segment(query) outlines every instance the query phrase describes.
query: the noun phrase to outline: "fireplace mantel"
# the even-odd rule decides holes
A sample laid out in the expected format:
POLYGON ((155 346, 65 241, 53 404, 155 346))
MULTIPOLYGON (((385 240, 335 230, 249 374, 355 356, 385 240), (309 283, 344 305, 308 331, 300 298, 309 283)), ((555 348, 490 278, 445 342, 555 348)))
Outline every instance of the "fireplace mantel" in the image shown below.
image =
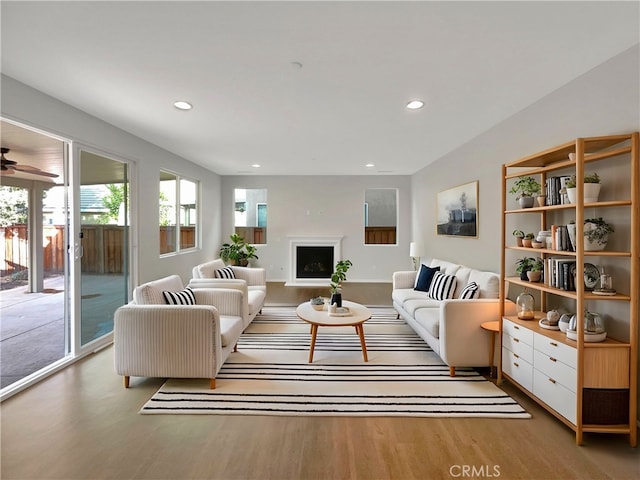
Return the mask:
POLYGON ((341 259, 341 243, 343 236, 289 236, 289 270, 288 280, 284 286, 317 286, 321 287, 328 286, 330 282, 330 276, 325 279, 321 278, 298 278, 296 266, 297 260, 297 247, 302 246, 316 247, 319 246, 329 246, 333 247, 333 253, 334 263, 341 259))

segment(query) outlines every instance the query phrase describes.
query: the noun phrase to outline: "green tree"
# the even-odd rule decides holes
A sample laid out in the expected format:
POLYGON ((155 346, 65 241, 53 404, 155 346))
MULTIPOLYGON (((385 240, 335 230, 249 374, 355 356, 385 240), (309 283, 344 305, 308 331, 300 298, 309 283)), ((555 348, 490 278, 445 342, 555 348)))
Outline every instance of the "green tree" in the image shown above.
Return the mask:
POLYGON ((28 217, 28 193, 26 189, 17 187, 0 186, 0 226, 4 227, 16 224, 26 224, 28 217))
POLYGON ((125 201, 125 189, 124 184, 107 184, 106 187, 110 193, 102 198, 104 206, 110 211, 101 215, 100 223, 109 223, 110 220, 118 220, 120 207, 125 201))

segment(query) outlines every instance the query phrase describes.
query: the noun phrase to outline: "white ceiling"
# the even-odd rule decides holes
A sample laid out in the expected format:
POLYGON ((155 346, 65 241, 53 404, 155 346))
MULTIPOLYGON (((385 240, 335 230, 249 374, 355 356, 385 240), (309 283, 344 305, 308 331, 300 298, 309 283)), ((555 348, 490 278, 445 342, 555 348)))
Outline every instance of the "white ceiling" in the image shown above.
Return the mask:
POLYGON ((2 73, 7 75, 220 174, 412 174, 558 88, 640 41, 639 2, 211 2, 23 2, 1 1, 2 73), (404 109, 408 99, 421 98, 427 105, 417 112, 404 109), (194 104, 190 112, 177 111, 171 104, 181 98, 194 104))

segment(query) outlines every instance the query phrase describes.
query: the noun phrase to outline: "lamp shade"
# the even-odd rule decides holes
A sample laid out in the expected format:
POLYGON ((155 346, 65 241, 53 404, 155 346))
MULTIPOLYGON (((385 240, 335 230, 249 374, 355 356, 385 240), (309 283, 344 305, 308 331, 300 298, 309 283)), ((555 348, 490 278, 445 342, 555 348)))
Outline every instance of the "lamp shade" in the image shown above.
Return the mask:
POLYGON ((410 258, 411 257, 418 257, 422 256, 421 247, 418 242, 410 242, 409 251, 410 258))

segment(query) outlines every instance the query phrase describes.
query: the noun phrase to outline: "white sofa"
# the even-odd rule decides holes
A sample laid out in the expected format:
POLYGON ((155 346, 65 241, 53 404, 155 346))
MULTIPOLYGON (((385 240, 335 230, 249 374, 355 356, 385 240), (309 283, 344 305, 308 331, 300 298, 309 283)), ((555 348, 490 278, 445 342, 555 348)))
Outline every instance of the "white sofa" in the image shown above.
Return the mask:
MULTIPOLYGON (((455 367, 476 367, 489 365, 490 351, 490 333, 479 326, 483 323, 500 319, 499 287, 500 278, 497 273, 481 271, 439 259, 432 259, 426 266, 439 267, 441 272, 455 277, 455 290, 451 299, 437 300, 430 297, 428 292, 415 290, 418 271, 398 271, 393 274, 393 289, 392 293, 393 305, 397 312, 442 359, 450 368, 450 375, 455 376, 455 367), (460 294, 472 281, 478 285, 479 298, 469 299, 460 299, 460 294)), ((511 301, 506 306, 507 314, 515 312, 515 306, 511 301)))
POLYGON ((244 329, 242 292, 231 289, 202 289, 194 290, 196 305, 171 305, 166 302, 163 291, 180 292, 184 289, 180 276, 172 275, 137 287, 133 293, 133 301, 117 309, 114 318, 114 345, 116 373, 124 376, 124 384, 128 389, 130 376, 173 378, 209 378, 211 389, 215 388, 215 377, 228 356, 236 347, 237 341, 244 329))
POLYGON ((227 288, 236 289, 242 292, 244 303, 244 310, 243 315, 245 329, 255 317, 263 308, 266 296, 266 270, 262 268, 234 266, 229 266, 233 272, 235 279, 221 278, 216 278, 216 271, 227 267, 222 259, 217 259, 193 267, 192 276, 188 286, 194 289, 205 288, 227 288))

